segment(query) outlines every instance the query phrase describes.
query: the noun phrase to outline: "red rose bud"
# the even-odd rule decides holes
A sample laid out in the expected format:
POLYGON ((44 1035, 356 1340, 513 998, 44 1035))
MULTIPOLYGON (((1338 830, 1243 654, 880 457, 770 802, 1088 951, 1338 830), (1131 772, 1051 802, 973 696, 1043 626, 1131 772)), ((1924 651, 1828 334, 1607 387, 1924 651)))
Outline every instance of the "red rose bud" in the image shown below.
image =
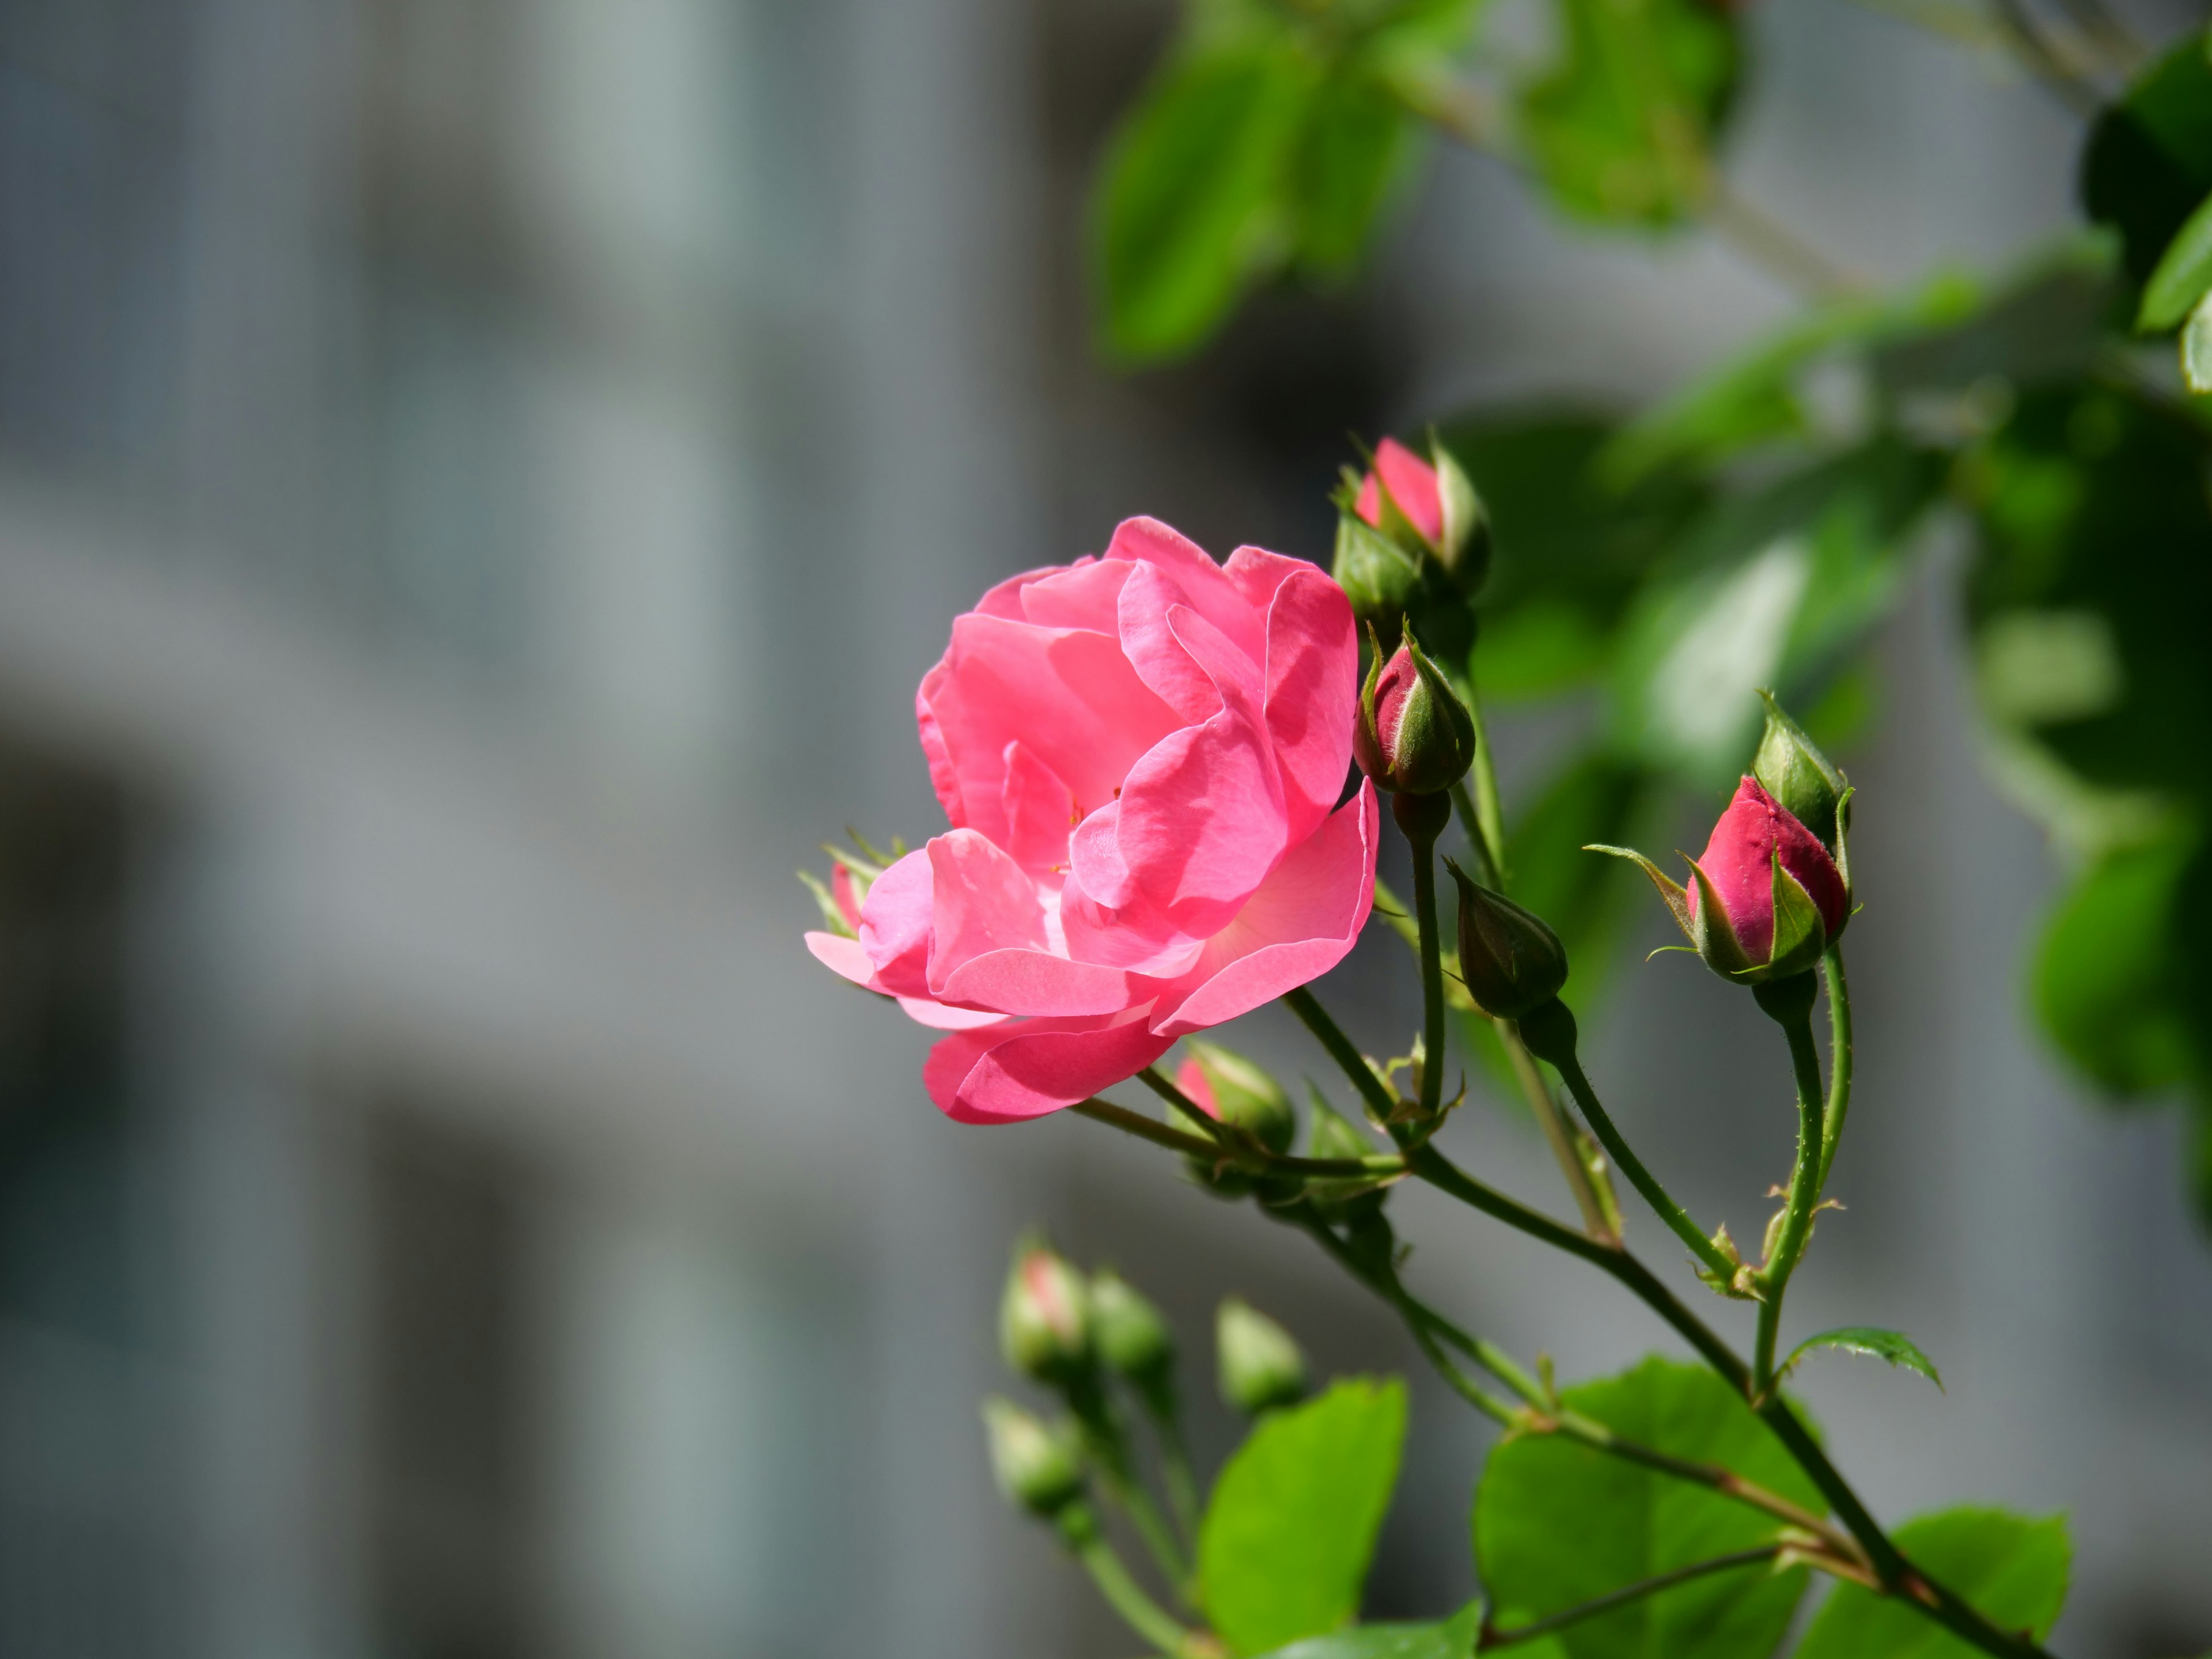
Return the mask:
POLYGON ((1071 1435, 1054 1429, 1008 1400, 994 1397, 985 1400, 982 1408, 991 1463, 996 1484, 1008 1503, 1042 1517, 1052 1517, 1080 1497, 1085 1487, 1080 1458, 1071 1435))
POLYGON ((1219 1388, 1224 1402, 1246 1415, 1255 1416, 1268 1410, 1297 1403, 1306 1392, 1307 1371, 1304 1359, 1293 1338, 1279 1324, 1235 1297, 1221 1303, 1217 1317, 1217 1349, 1219 1388))
POLYGON ((1357 517, 1412 553, 1426 552, 1437 561, 1462 595, 1473 595, 1480 587, 1488 568, 1490 534, 1487 514, 1472 483, 1458 464, 1431 433, 1427 461, 1391 438, 1383 438, 1352 501, 1357 517))
MULTIPOLYGON (((1177 1071, 1175 1083, 1184 1094, 1212 1118, 1243 1130, 1267 1151, 1282 1154, 1289 1150, 1296 1133, 1296 1117, 1287 1094, 1273 1077, 1247 1057, 1216 1044, 1191 1040, 1187 1045, 1192 1054, 1177 1071)), ((1240 1199, 1261 1187, 1273 1188, 1269 1179, 1194 1156, 1187 1161, 1193 1176, 1216 1195, 1240 1199)))
POLYGON ((1839 810, 1849 791, 1845 777, 1781 708, 1770 690, 1759 691, 1766 709, 1765 726, 1751 770, 1761 787, 1826 847, 1841 855, 1839 810))
POLYGON ((1170 1385, 1175 1353, 1172 1335, 1156 1306, 1111 1269, 1103 1269, 1093 1276, 1089 1287, 1092 1335, 1098 1355, 1109 1370, 1130 1382, 1150 1402, 1171 1401, 1170 1385))
POLYGON ((1042 1382, 1061 1387, 1080 1377, 1090 1365, 1091 1352, 1087 1287, 1082 1274, 1048 1246, 1033 1241, 1018 1245, 1002 1298, 1000 1315, 1001 1352, 1010 1367, 1042 1382))
POLYGON ((1567 955, 1556 934, 1538 916, 1468 878, 1455 862, 1446 860, 1446 866, 1459 890, 1457 942, 1462 980, 1478 1008, 1492 1018, 1517 1019, 1555 999, 1568 977, 1567 955))
POLYGON ((1382 789, 1419 795, 1443 792, 1468 774, 1475 755, 1474 727, 1470 714, 1422 650, 1409 629, 1395 653, 1384 660, 1378 642, 1361 696, 1353 747, 1361 768, 1382 789))
POLYGON ((1585 848, 1633 860, 1643 868, 1707 965, 1728 979, 1749 984, 1790 977, 1809 969, 1848 922, 1851 896, 1843 870, 1819 840, 1748 775, 1715 827, 1703 855, 1692 862, 1692 880, 1688 889, 1673 881, 1639 852, 1603 845, 1585 848))

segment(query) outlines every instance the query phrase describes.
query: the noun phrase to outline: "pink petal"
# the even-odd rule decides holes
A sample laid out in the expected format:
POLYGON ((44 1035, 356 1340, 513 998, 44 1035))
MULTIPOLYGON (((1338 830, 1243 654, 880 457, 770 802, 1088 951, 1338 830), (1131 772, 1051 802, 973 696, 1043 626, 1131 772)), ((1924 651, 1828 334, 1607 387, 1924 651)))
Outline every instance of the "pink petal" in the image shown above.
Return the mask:
POLYGON ((1128 974, 1115 968, 1075 961, 1042 950, 1002 949, 975 955, 941 976, 939 995, 945 1002, 1012 1015, 1050 1017, 1099 1016, 1119 1013, 1135 1001, 1150 1001, 1150 992, 1139 992, 1128 974))
POLYGON ((1373 471, 1370 471, 1364 477, 1355 501, 1355 511, 1358 518, 1371 526, 1379 527, 1382 522, 1382 506, 1381 488, 1373 471))
MULTIPOLYGON (((1740 942, 1754 962, 1765 963, 1773 945, 1772 866, 1778 847, 1783 868, 1799 882, 1814 901, 1831 933, 1842 926, 1848 904, 1838 870, 1820 841, 1750 777, 1745 775, 1729 805, 1716 823, 1704 854, 1696 862, 1712 884, 1740 942)), ((1699 888, 1692 882, 1688 896, 1694 915, 1700 902, 1699 888)))
POLYGON ((1268 612, 1265 716, 1281 780, 1290 840, 1297 841, 1311 834, 1334 807, 1347 776, 1358 702, 1358 643, 1351 606, 1338 585, 1313 567, 1301 565, 1279 585, 1268 612))
MULTIPOLYGON (((1067 955, 1078 961, 1106 964, 1152 978, 1177 978, 1195 964, 1206 941, 1179 928, 1161 908, 1132 890, 1119 907, 1100 903, 1085 889, 1082 860, 1066 876, 1060 890, 1060 921, 1067 955)), ((1119 810, 1109 807, 1093 817, 1103 819, 1093 845, 1104 852, 1109 867, 1118 868, 1119 850, 1111 831, 1119 810)))
POLYGON ((1433 466, 1392 438, 1385 437, 1377 447, 1375 469, 1399 508, 1426 540, 1434 544, 1441 542, 1443 529, 1442 503, 1437 475, 1433 466))
POLYGON ((957 830, 932 840, 926 848, 931 874, 932 928, 927 969, 929 994, 943 999, 946 977, 967 960, 992 951, 1048 948, 1045 915, 1036 883, 1005 852, 973 830, 957 830))
POLYGON ((926 999, 902 997, 896 1000, 901 1009, 917 1023, 933 1029, 953 1031, 981 1029, 1006 1024, 1011 1017, 991 1012, 950 1007, 926 999))
POLYGON ((808 949, 815 957, 831 970, 851 981, 869 989, 882 992, 874 965, 856 940, 823 931, 810 931, 803 936, 808 949))
POLYGON ((926 848, 899 859, 872 883, 860 914, 858 944, 876 969, 880 988, 899 994, 918 994, 926 989, 926 969, 933 926, 932 873, 926 848))
MULTIPOLYGON (((1121 797, 1115 841, 1129 874, 1129 889, 1160 908, 1180 930, 1203 937, 1219 930, 1266 877, 1285 845, 1285 817, 1273 756, 1263 728, 1229 709, 1203 724, 1167 736, 1131 770, 1121 797)), ((1085 837, 1079 830, 1075 850, 1080 861, 1085 837)))
POLYGON ((1079 819, 1073 794, 1055 772, 1018 739, 1006 746, 1001 798, 1002 813, 1006 827, 1006 851, 1025 870, 1036 875, 1065 870, 1069 860, 1069 840, 1079 819))
POLYGON ((963 827, 968 821, 959 776, 933 708, 933 698, 949 679, 950 670, 942 661, 926 674, 916 692, 915 715, 919 738, 930 774, 932 786, 953 827, 963 827))
POLYGON ((1006 836, 1002 804, 1004 757, 1007 744, 1018 738, 1068 785, 1086 812, 1108 801, 1137 758, 1182 722, 1142 684, 1112 635, 1078 630, 1054 630, 971 613, 957 618, 945 662, 923 684, 953 790, 964 811, 957 820, 1001 842, 1006 836))
POLYGON ((848 926, 857 930, 860 919, 860 908, 849 869, 842 862, 833 862, 830 884, 832 896, 848 926))
POLYGON ((1332 814, 1318 832, 1292 850, 1232 922, 1210 941, 1197 969, 1186 979, 1196 987, 1170 1008, 1165 997, 1154 1024, 1164 1035, 1180 1036, 1236 1018, 1327 973, 1348 954, 1370 914, 1379 830, 1377 799, 1372 783, 1364 781, 1358 796, 1332 814))
POLYGON ((1186 602, 1224 633, 1255 664, 1264 654, 1263 612, 1256 609, 1224 570, 1194 543, 1156 520, 1139 518, 1124 521, 1117 529, 1106 557, 1133 559, 1159 568, 1182 590, 1186 602))
POLYGON ((923 1069, 924 1085, 935 1104, 957 1121, 1000 1124, 1032 1118, 1071 1105, 1130 1077, 1167 1051, 1171 1042, 1150 1032, 1140 1016, 1109 1024, 1096 1021, 1033 1021, 997 1030, 950 1035, 934 1045, 923 1069))
POLYGON ((1111 635, 1116 631, 1117 600, 1121 588, 1131 574, 1132 566, 1119 560, 1102 561, 1086 556, 1072 565, 1026 585, 1021 592, 1022 618, 1038 626, 1056 629, 1077 629, 1111 635))

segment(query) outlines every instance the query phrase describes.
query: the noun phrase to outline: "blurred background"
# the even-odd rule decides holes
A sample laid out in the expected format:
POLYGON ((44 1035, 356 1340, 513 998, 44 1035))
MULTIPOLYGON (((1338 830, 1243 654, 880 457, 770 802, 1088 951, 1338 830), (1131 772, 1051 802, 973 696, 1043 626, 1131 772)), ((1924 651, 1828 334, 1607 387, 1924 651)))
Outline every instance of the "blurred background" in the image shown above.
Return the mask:
MULTIPOLYGON (((1264 297, 1195 365, 1123 379, 1097 366, 1081 276, 1083 195, 1102 140, 1174 21, 1146 0, 0 0, 0 1653, 33 1659, 129 1656, 939 1656, 1126 1653, 1082 1581, 990 1492, 975 1402, 999 1377, 993 1311, 1013 1231, 1038 1219, 1085 1262, 1113 1259, 1180 1320, 1206 1444, 1225 1444, 1203 1340, 1218 1297, 1243 1292, 1292 1327, 1326 1372, 1414 1356, 1305 1243, 1189 1188, 1157 1156, 1079 1121, 984 1133, 941 1122, 917 1086, 925 1036, 803 956, 811 905, 789 873, 843 823, 919 840, 939 825, 908 710, 952 616, 992 580, 1102 546, 1119 516, 1152 512, 1223 553, 1242 540, 1325 560, 1346 432, 1402 431, 1485 397, 1648 397, 1790 309, 1790 296, 1709 242, 1600 240, 1562 227, 1492 162, 1448 154, 1372 276, 1338 298, 1264 297)), ((2028 1030, 2019 955, 2057 880, 2040 836, 1984 781, 1942 547, 1879 647, 1885 696, 1856 751, 1860 1101, 1794 1321, 1902 1327, 1938 1359, 1950 1393, 1864 1361, 1821 1361, 1802 1382, 1849 1472, 1886 1516, 1973 1496, 2074 1516, 2077 1588, 2055 1645, 2079 1659, 2172 1659, 2212 1644, 2212 1257, 2174 1179, 2181 1126, 2090 1105, 2028 1030)), ((1752 28, 1761 72, 1731 150, 1741 184, 1878 276, 2001 257, 2067 222, 2077 123, 2036 91, 1841 0, 1763 0, 1752 28)), ((1784 1055, 1745 1001, 1678 957, 1626 970, 1591 1066, 1626 1130, 1698 1212, 1755 1231, 1793 1134, 1784 1055)), ((1416 1285, 1493 1336, 1582 1376, 1662 1344, 1644 1312, 1602 1282, 1418 1192, 1399 1200, 1416 1285)), ((1484 1435, 1419 1376, 1409 1475, 1387 1531, 1374 1612, 1434 1614, 1471 1593, 1465 1506, 1484 1435)), ((1480 1103, 1451 1130, 1462 1159, 1558 1208, 1557 1177, 1520 1117, 1480 1103)), ((1413 975, 1388 939, 1362 947, 1330 994, 1381 1053, 1413 975)), ((1507 787, 1537 767, 1573 710, 1506 723, 1507 787)), ((1295 1075, 1318 1059, 1265 1015, 1231 1036, 1295 1075)))

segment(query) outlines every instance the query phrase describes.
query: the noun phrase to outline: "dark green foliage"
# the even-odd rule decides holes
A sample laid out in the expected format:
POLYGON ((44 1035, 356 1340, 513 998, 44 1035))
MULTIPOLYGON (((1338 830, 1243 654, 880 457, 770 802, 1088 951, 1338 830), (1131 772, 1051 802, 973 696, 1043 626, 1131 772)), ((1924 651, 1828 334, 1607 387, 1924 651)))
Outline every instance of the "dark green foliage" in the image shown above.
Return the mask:
POLYGON ((2212 67, 2203 33, 2194 32, 2172 46, 2097 121, 2083 154, 2080 181, 2082 206, 2091 220, 2113 226, 2121 234, 2126 272, 2138 284, 2148 278, 2172 238, 2212 187, 2212 67))
MULTIPOLYGON (((1778 1527, 1772 1518, 1701 1487, 1554 1437, 1509 1440, 1493 1449, 1477 1494, 1474 1523, 1477 1560, 1498 1626, 1510 1629, 1661 1573, 1772 1541, 1778 1527)), ((1565 1403, 1630 1438, 1685 1459, 1719 1463, 1818 1512, 1824 1507, 1817 1491, 1740 1397, 1706 1369, 1652 1358, 1621 1375, 1565 1390, 1565 1403)), ((1570 1659, 1643 1659, 1650 1655, 1697 1654, 1699 1659, 1764 1659, 1784 1633, 1804 1585, 1804 1571, 1755 1566, 1697 1580, 1565 1628, 1558 1639, 1570 1659)))

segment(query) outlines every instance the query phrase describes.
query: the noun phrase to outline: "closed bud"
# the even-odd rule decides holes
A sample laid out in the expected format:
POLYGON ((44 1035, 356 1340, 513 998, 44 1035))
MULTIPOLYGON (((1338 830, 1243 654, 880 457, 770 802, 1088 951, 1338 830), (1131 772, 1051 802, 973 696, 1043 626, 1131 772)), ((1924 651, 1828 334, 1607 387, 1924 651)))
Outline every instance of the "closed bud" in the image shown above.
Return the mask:
POLYGON ((1174 1359, 1174 1340, 1163 1316, 1151 1302, 1110 1268, 1094 1274, 1090 1285, 1091 1335, 1099 1358, 1112 1371, 1133 1383, 1149 1399, 1160 1394, 1171 1376, 1174 1359))
POLYGON ((1087 1287, 1082 1275, 1066 1261, 1041 1242, 1027 1241, 1018 1247, 1000 1305, 1000 1337, 1003 1357, 1012 1368, 1042 1382, 1063 1387, 1079 1379, 1091 1363, 1091 1352, 1087 1287))
POLYGON ((986 1399, 982 1410, 994 1480, 1007 1503, 1042 1517, 1051 1518, 1081 1497, 1085 1486, 1080 1456, 1071 1436, 1051 1426, 1014 1403, 1000 1397, 986 1399))
POLYGON ((1848 787, 1843 774, 1814 744, 1800 726, 1781 708, 1771 691, 1760 690, 1765 707, 1765 726, 1752 767, 1752 775, 1771 796, 1833 853, 1838 844, 1838 809, 1848 787))
MULTIPOLYGON (((1363 1177, 1311 1177, 1305 1183, 1304 1194, 1324 1219, 1341 1224, 1370 1214, 1382 1206, 1387 1191, 1374 1180, 1363 1177)), ((1375 1150, 1355 1126, 1328 1106, 1316 1089, 1312 1091, 1308 1155, 1317 1159, 1354 1159, 1367 1157, 1375 1150)))
POLYGON ((1218 1310, 1216 1331, 1219 1388, 1224 1402, 1248 1415, 1255 1416, 1268 1410, 1297 1403, 1306 1392, 1307 1373, 1304 1360, 1296 1343, 1282 1327, 1237 1297, 1224 1298, 1218 1310))
MULTIPOLYGON (((1178 1069, 1175 1081, 1184 1095, 1212 1118, 1243 1130, 1267 1151, 1281 1154, 1290 1149, 1297 1126, 1291 1103, 1279 1084, 1261 1066, 1243 1055, 1211 1042, 1192 1041, 1187 1044, 1191 1054, 1178 1069)), ((1243 1198, 1261 1188, 1264 1198, 1285 1195, 1273 1189, 1285 1183, 1215 1161, 1194 1157, 1187 1160, 1194 1178, 1214 1194, 1225 1198, 1243 1198)))
POLYGON ((1569 975, 1566 956, 1560 940, 1544 921, 1512 901, 1474 882, 1450 860, 1445 865, 1457 887, 1459 898, 1457 935, 1461 975, 1470 997, 1482 1012, 1494 1018, 1516 1019, 1555 998, 1569 975))
POLYGON ((1361 695, 1354 733, 1354 751, 1364 771, 1383 790, 1414 794, 1431 794, 1445 791, 1466 775, 1475 757, 1475 733, 1472 716, 1407 629, 1398 650, 1385 661, 1378 641, 1361 695))
POLYGON ((1472 598, 1486 576, 1490 558, 1490 530, 1486 511, 1465 471, 1431 432, 1426 460, 1392 438, 1383 438, 1351 502, 1354 516, 1414 557, 1433 559, 1461 597, 1472 598))

